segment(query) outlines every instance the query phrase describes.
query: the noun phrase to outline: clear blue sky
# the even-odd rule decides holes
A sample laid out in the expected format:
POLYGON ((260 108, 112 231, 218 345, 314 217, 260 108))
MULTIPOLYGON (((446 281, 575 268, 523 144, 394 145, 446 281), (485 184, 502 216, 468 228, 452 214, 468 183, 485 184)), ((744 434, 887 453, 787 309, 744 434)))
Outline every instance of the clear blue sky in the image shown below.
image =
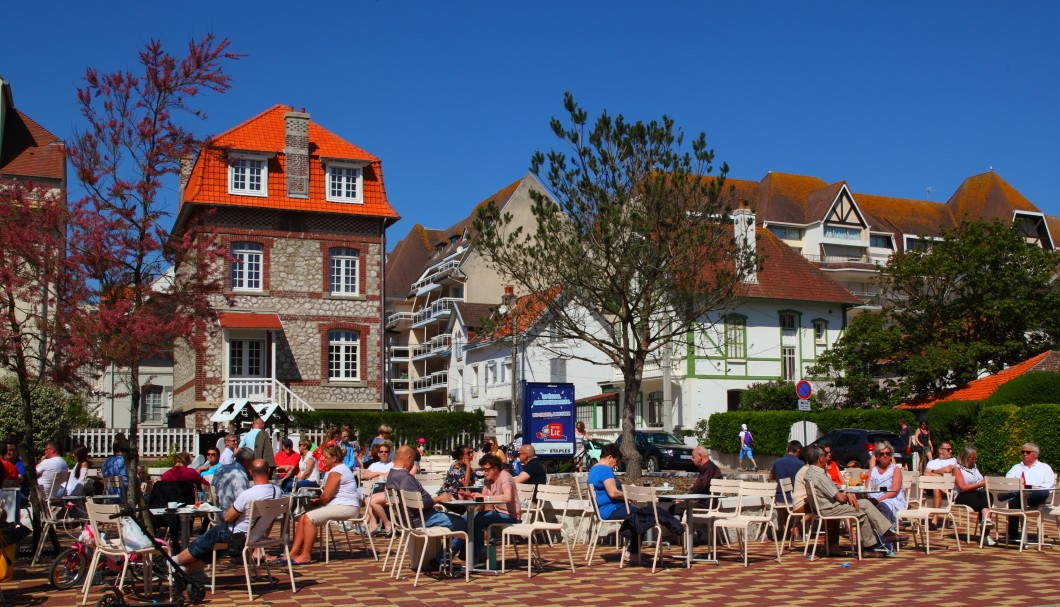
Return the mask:
POLYGON ((233 49, 249 56, 228 66, 234 80, 231 92, 200 99, 210 119, 195 128, 204 135, 220 132, 279 102, 305 108, 315 121, 381 158, 390 201, 404 218, 390 231, 392 244, 416 223, 441 229, 467 214, 474 204, 526 173, 533 151, 559 145, 547 126, 550 116, 562 116, 562 93, 569 89, 592 116, 604 109, 643 121, 669 114, 690 134, 702 131, 734 177, 758 180, 769 170, 815 175, 829 182, 846 180, 854 191, 945 202, 964 178, 993 168, 1048 215, 1060 215, 1056 175, 1060 164, 1060 4, 984 2, 741 2, 737 3, 588 1, 488 2, 362 2, 280 3, 264 0, 256 3, 198 2, 15 3, 5 8, 0 38, 0 75, 12 82, 16 105, 61 137, 70 138, 79 121, 74 94, 87 65, 106 71, 135 67, 136 50, 151 36, 179 52, 190 37, 210 32, 232 39, 233 49))

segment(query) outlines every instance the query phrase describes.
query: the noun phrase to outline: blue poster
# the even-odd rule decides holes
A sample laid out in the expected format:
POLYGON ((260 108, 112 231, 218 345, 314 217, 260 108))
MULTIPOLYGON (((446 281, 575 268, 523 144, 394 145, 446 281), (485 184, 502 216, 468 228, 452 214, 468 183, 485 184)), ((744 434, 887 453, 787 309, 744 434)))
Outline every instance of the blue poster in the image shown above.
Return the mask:
POLYGON ((575 444, 574 435, 576 418, 574 385, 569 383, 554 384, 540 383, 526 383, 524 388, 523 413, 524 443, 529 443, 535 448, 537 456, 548 457, 573 457, 575 444))

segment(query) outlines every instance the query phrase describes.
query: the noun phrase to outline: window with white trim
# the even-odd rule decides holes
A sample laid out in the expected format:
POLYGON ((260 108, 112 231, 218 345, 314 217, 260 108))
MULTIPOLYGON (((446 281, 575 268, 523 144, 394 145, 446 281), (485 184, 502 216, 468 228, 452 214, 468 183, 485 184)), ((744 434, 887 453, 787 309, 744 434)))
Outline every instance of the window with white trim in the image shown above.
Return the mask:
POLYGON ((326 167, 327 193, 326 197, 327 201, 338 202, 363 203, 363 170, 360 166, 328 163, 326 167))
POLYGON ((824 237, 828 238, 848 240, 862 240, 861 229, 838 226, 826 225, 824 229, 824 237))
POLYGON ((360 381, 360 376, 359 364, 360 360, 360 336, 358 331, 348 330, 329 331, 327 335, 328 341, 328 381, 360 381))
POLYGON ((233 378, 255 378, 264 377, 263 371, 264 351, 265 344, 264 340, 246 339, 234 339, 229 342, 229 376, 233 378))
POLYGON ((738 315, 731 315, 725 318, 725 345, 726 357, 732 359, 741 359, 746 357, 746 325, 747 321, 746 317, 738 315))
POLYGON ((782 329, 793 330, 797 328, 797 318, 795 313, 787 312, 782 312, 779 316, 780 325, 782 329))
POLYGON ((819 344, 823 344, 826 342, 827 330, 827 323, 823 320, 815 320, 813 324, 814 328, 814 333, 815 343, 819 344))
POLYGON ((796 374, 796 351, 795 347, 785 346, 782 349, 782 379, 786 381, 793 381, 797 379, 796 374))
POLYGON ((233 157, 229 164, 229 185, 228 190, 230 194, 256 196, 268 196, 268 175, 266 159, 255 157, 233 157))
POLYGON ((232 244, 230 248, 231 254, 231 289, 237 291, 262 291, 263 247, 260 243, 238 242, 232 244))
POLYGON ((148 386, 143 388, 141 393, 140 422, 160 422, 164 421, 166 410, 163 386, 148 386))
POLYGON ((359 291, 359 253, 356 249, 344 248, 334 248, 329 250, 330 280, 330 295, 357 295, 359 291))

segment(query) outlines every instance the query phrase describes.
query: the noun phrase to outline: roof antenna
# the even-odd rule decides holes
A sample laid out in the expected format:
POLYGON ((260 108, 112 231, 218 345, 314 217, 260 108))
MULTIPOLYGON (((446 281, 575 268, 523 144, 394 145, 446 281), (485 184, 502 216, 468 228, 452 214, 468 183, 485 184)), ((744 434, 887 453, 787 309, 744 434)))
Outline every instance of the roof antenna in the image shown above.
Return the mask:
POLYGON ((934 190, 933 186, 927 186, 925 189, 928 195, 928 199, 930 200, 932 193, 933 195, 934 190))

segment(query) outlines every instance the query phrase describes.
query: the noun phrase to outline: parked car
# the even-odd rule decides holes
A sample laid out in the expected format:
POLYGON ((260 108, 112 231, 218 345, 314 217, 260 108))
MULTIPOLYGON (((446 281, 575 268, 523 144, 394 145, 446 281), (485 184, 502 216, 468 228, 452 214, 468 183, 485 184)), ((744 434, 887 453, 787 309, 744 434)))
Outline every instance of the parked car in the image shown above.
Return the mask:
POLYGON ((894 447, 895 463, 900 465, 904 463, 908 457, 904 451, 904 446, 899 435, 892 431, 853 429, 847 428, 831 432, 817 439, 813 444, 830 447, 832 452, 832 459, 841 467, 852 467, 867 468, 876 442, 887 441, 894 447))
MULTIPOLYGON (((682 441, 671 434, 663 431, 643 430, 645 431, 634 431, 635 447, 642 458, 643 469, 648 472, 656 472, 666 469, 679 469, 695 471, 695 466, 692 460, 693 447, 688 446, 682 441)), ((622 440, 621 435, 616 442, 620 447, 622 440)))
POLYGON ((601 438, 589 438, 585 444, 585 449, 587 457, 587 461, 584 463, 586 468, 590 467, 599 461, 602 448, 607 445, 613 443, 610 440, 601 438))

